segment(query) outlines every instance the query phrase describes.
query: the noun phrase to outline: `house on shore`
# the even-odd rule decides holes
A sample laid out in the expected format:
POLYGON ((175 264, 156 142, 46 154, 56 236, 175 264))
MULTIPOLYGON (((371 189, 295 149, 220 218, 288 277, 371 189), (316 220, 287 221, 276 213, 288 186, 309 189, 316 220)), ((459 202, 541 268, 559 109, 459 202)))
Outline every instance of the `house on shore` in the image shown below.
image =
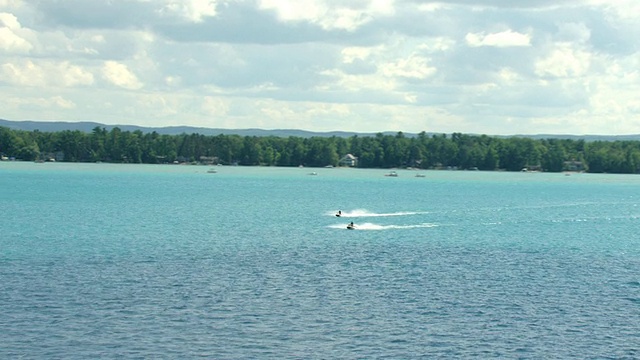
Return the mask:
POLYGON ((356 157, 351 154, 347 154, 339 160, 338 165, 338 166, 357 167, 357 163, 358 161, 357 157, 356 157))
POLYGON ((565 161, 564 164, 564 169, 565 171, 576 172, 580 172, 585 171, 585 167, 583 163, 580 161, 571 160, 573 161, 565 161))

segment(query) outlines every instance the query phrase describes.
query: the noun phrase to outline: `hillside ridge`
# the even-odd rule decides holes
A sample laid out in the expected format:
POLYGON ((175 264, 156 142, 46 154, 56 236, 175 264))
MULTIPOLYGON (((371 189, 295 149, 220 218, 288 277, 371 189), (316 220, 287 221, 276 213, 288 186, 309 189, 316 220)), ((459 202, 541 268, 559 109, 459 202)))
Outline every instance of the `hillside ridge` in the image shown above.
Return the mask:
MULTIPOLYGON (((295 129, 277 129, 269 130, 253 128, 239 129, 230 129, 184 126, 148 127, 133 125, 110 125, 89 121, 76 122, 58 121, 36 121, 32 120, 16 121, 0 119, 0 126, 15 130, 53 132, 69 130, 90 133, 96 126, 110 131, 117 126, 123 131, 141 131, 145 133, 156 132, 163 135, 196 134, 211 136, 220 135, 231 135, 264 137, 268 136, 285 137, 293 136, 306 138, 313 137, 351 137, 355 135, 360 136, 374 136, 378 133, 340 131, 318 132, 295 129)), ((563 139, 593 141, 617 141, 640 140, 640 134, 620 135, 582 135, 560 134, 525 134, 503 135, 490 135, 486 136, 505 138, 512 137, 522 137, 536 139, 563 139)), ((384 135, 396 135, 398 131, 382 131, 384 135)), ((403 132, 406 137, 414 137, 419 134, 403 132)), ((437 132, 426 132, 429 136, 443 133, 437 132)), ((478 134, 466 134, 470 135, 480 135, 478 134)))

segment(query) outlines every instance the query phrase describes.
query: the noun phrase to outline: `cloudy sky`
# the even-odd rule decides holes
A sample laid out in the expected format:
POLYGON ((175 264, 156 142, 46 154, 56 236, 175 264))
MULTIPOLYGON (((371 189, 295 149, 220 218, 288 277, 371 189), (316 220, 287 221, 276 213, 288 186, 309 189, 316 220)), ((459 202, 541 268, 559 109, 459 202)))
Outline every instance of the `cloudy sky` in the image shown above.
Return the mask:
POLYGON ((640 0, 120 0, 0 0, 0 118, 11 120, 84 121, 159 127, 177 125, 235 129, 249 128, 373 132, 384 131, 462 133, 497 135, 530 134, 640 134, 640 0))

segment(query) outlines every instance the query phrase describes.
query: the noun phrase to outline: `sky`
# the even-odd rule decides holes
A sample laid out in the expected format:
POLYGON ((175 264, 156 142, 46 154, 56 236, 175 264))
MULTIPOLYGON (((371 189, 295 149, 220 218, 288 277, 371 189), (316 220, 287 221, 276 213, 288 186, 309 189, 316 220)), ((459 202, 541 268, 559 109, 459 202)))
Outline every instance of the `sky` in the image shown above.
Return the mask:
POLYGON ((232 129, 296 129, 321 132, 334 131, 377 132, 390 131, 505 135, 528 134, 617 135, 640 133, 640 0, 629 0, 259 0, 0 0, 0 118, 9 120, 68 121, 93 121, 109 125, 136 125, 148 127, 185 126, 232 129))

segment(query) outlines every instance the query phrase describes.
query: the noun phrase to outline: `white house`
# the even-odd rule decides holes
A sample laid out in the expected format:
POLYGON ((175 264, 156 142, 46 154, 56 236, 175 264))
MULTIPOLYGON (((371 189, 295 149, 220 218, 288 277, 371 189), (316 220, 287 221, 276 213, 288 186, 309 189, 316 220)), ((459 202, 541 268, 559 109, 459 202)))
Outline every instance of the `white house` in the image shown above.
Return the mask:
POLYGON ((339 166, 343 166, 356 167, 357 165, 357 161, 358 161, 357 157, 356 157, 351 154, 347 154, 339 160, 338 164, 339 166))

